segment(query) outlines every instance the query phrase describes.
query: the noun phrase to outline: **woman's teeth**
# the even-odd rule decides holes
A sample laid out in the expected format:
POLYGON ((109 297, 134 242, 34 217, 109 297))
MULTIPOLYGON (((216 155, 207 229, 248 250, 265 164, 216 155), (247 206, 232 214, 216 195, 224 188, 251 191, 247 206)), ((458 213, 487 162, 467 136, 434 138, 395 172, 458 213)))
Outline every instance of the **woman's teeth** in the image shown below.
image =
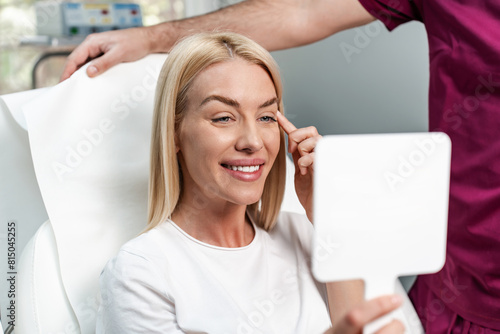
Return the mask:
POLYGON ((238 166, 224 165, 227 166, 225 167, 234 171, 247 172, 254 172, 260 169, 260 165, 252 166, 238 166))

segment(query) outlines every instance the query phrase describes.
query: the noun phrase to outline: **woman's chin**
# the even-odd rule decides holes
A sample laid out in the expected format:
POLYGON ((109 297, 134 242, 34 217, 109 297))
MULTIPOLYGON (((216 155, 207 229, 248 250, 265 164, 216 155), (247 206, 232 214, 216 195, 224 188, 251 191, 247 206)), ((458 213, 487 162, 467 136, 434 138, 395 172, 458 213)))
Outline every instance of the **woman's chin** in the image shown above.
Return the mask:
POLYGON ((262 192, 258 192, 260 193, 250 194, 240 194, 236 200, 235 198, 235 203, 237 203, 243 205, 251 205, 257 202, 261 199, 262 195, 262 192))

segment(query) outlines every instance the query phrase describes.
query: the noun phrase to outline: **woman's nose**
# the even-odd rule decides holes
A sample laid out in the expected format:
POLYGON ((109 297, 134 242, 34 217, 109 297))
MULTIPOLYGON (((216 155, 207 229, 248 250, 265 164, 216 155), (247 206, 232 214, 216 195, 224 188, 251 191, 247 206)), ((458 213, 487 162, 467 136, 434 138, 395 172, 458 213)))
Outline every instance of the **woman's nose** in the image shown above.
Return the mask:
POLYGON ((254 152, 258 151, 263 148, 263 139, 261 134, 258 129, 255 125, 245 124, 238 129, 239 134, 238 135, 238 139, 236 143, 236 150, 241 151, 254 152))

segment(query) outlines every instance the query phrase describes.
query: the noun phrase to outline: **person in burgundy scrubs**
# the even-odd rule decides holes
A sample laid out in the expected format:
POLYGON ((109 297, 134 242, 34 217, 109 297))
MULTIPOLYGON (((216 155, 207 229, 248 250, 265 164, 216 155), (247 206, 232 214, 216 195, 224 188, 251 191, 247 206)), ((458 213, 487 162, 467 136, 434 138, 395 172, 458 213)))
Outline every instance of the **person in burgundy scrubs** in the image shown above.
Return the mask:
POLYGON ((93 59, 87 70, 89 76, 98 75, 119 62, 136 60, 152 52, 167 52, 177 39, 198 30, 226 29, 246 34, 269 50, 284 49, 312 43, 340 31, 365 24, 379 18, 390 31, 403 23, 414 20, 423 22, 428 33, 430 65, 429 131, 444 131, 453 141, 447 257, 444 268, 436 274, 419 276, 411 290, 410 295, 427 333, 500 333, 500 161, 498 157, 500 150, 500 61, 500 1, 456 0, 333 0, 329 1, 269 0, 249 0, 206 15, 142 28, 90 35, 68 58, 62 79, 68 78, 72 73, 89 59, 93 59))

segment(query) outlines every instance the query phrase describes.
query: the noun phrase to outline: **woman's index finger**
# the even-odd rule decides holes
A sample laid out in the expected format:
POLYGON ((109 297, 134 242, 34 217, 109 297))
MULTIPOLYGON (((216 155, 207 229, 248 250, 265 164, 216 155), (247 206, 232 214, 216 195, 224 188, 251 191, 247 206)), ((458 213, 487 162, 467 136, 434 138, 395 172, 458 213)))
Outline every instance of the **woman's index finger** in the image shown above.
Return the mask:
POLYGON ((277 119, 279 124, 288 135, 297 129, 279 110, 277 113, 277 119))

